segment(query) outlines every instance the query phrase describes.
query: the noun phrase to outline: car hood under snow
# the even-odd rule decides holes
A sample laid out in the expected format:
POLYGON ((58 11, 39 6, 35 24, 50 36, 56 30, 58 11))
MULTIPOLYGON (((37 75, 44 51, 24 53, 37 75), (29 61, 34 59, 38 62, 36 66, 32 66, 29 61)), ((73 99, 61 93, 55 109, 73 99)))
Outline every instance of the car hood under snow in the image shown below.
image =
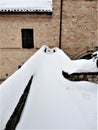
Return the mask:
POLYGON ((34 130, 37 129, 42 129, 40 130, 47 129, 75 129, 73 130, 78 129, 78 130, 83 129, 87 130, 90 129, 97 129, 97 84, 89 82, 84 81, 74 82, 70 81, 63 77, 62 72, 63 71, 68 73, 68 74, 84 72, 98 72, 98 69, 96 65, 96 60, 92 59, 88 60, 83 59, 79 60, 72 60, 61 50, 57 48, 53 48, 51 49, 46 46, 42 46, 22 67, 11 76, 4 82, 1 84, 0 89, 0 116, 1 120, 0 125, 0 130, 4 129, 18 102, 28 82, 33 74, 33 78, 32 82, 26 103, 20 120, 16 128, 16 130, 25 129, 25 130, 30 129, 34 130))

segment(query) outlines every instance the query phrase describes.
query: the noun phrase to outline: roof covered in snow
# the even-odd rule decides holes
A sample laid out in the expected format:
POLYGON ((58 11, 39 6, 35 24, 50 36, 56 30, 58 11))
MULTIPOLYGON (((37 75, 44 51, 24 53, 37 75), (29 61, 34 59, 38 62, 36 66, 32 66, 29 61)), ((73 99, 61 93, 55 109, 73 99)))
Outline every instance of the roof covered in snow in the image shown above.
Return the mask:
POLYGON ((52 0, 0 0, 0 12, 52 12, 52 0))

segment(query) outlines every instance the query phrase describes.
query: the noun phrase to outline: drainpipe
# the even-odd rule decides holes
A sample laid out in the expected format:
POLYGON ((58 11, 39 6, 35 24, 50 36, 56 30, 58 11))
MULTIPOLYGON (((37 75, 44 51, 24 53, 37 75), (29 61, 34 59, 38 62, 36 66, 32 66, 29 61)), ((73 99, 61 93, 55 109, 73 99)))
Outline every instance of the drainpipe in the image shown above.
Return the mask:
POLYGON ((61 0, 60 3, 60 28, 59 32, 60 30, 59 35, 59 48, 61 49, 62 36, 62 10, 63 4, 63 0, 61 0))

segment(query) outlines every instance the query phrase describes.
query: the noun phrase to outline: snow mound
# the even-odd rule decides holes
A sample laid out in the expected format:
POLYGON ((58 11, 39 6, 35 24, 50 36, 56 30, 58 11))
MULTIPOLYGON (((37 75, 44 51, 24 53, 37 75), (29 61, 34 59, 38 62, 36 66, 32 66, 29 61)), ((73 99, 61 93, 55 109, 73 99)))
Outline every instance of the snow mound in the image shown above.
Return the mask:
POLYGON ((13 112, 20 98, 23 93, 28 82, 33 74, 33 78, 29 94, 22 114, 21 119, 16 128, 16 130, 25 129, 25 130, 30 129, 34 130, 37 129, 73 129, 79 129, 77 130, 84 129, 97 129, 97 84, 84 81, 80 82, 73 82, 66 79, 62 76, 62 71, 64 71, 70 74, 72 73, 87 72, 98 72, 98 69, 96 65, 97 59, 93 60, 93 58, 89 60, 82 59, 80 60, 72 60, 61 50, 57 48, 50 49, 50 48, 44 45, 17 71, 11 76, 3 83, 1 84, 0 89, 0 115, 1 119, 0 126, 0 130, 2 130, 5 128, 6 124, 13 112))

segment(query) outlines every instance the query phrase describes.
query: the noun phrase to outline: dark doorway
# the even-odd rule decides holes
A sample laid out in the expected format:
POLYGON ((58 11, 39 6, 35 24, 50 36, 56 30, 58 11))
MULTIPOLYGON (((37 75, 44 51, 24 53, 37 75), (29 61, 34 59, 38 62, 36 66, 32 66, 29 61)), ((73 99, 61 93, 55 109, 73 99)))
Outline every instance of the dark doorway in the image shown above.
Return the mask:
POLYGON ((34 42, 33 33, 33 29, 21 29, 22 35, 22 47, 25 48, 34 48, 34 42))

